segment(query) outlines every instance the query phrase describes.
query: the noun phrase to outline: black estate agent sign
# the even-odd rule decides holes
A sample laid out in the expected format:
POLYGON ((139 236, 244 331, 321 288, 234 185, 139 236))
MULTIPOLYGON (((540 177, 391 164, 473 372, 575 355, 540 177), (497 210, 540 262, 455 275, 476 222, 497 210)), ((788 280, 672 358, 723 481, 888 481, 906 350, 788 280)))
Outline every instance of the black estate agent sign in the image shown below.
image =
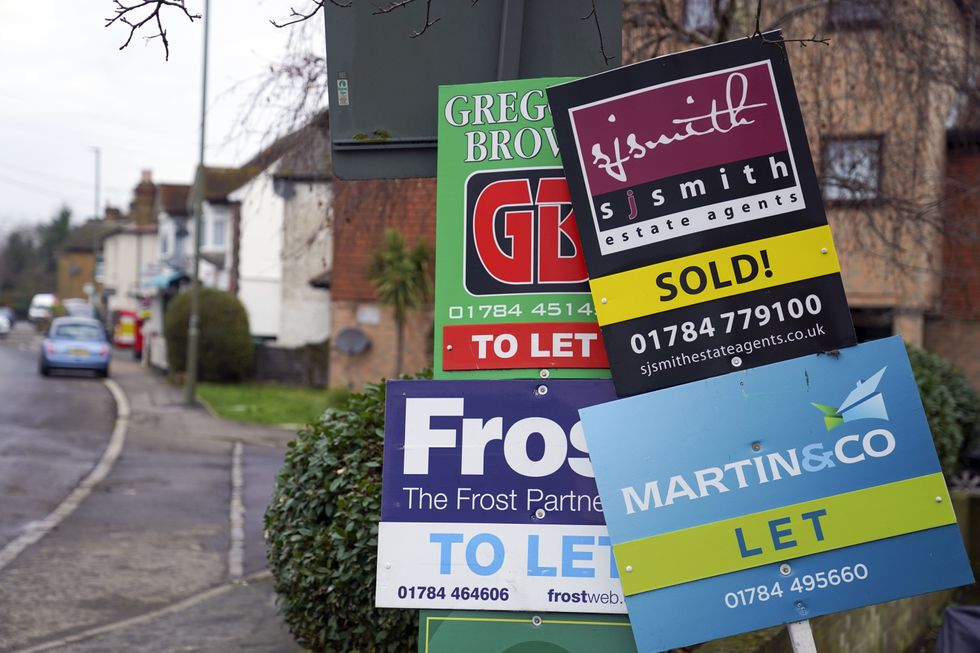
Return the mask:
POLYGON ((655 59, 548 89, 548 93, 598 317, 618 394, 634 394, 851 344, 856 342, 840 278, 839 266, 817 185, 789 67, 782 46, 757 39, 745 39, 655 59))

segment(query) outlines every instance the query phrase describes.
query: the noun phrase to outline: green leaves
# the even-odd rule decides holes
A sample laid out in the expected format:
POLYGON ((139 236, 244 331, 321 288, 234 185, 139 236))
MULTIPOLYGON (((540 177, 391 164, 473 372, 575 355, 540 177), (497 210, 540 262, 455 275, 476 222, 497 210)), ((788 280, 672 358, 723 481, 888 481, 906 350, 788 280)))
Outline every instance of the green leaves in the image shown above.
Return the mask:
MULTIPOLYGON (((201 381, 239 381, 251 375, 254 351, 250 333, 247 312, 235 294, 203 286, 200 290, 200 318, 199 373, 201 381)), ((165 328, 169 369, 173 372, 185 372, 186 362, 188 324, 190 312, 190 292, 186 289, 170 302, 165 315, 165 328)))
POLYGON ((964 375, 952 366, 950 362, 935 354, 909 346, 908 352, 924 408, 944 473, 948 480, 959 466, 962 456, 968 449, 977 445, 980 434, 980 398, 970 386, 964 375))
POLYGON ((417 612, 374 608, 377 524, 380 517, 384 414, 384 384, 371 384, 361 393, 351 394, 343 407, 327 410, 318 422, 307 426, 288 447, 284 466, 277 478, 274 496, 265 516, 269 561, 273 572, 279 609, 298 643, 313 652, 402 653, 416 649, 417 612))

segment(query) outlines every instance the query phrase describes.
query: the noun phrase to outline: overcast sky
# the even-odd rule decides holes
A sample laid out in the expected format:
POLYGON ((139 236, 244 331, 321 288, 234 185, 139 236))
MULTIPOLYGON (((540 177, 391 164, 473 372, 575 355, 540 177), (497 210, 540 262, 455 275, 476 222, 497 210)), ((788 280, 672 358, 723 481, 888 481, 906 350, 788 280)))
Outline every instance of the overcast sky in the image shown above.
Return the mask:
MULTIPOLYGON (((113 14, 113 0, 63 0, 48 2, 2 0, 0 4, 0 164, 0 232, 21 224, 47 220, 65 203, 72 209, 74 224, 91 216, 95 209, 95 146, 101 149, 101 202, 126 209, 142 169, 150 169, 156 182, 189 183, 197 162, 203 29, 199 20, 191 24, 175 10, 164 16, 170 44, 170 61, 165 61, 161 42, 135 37, 128 49, 118 50, 129 34, 125 26, 104 27, 105 19, 113 14)), ((284 18, 290 3, 283 0, 211 0, 208 105, 206 162, 211 165, 241 165, 264 143, 258 133, 244 134, 234 128, 259 76, 284 53, 289 28, 278 29, 269 24, 269 18, 284 18)), ((200 14, 205 0, 187 0, 188 8, 200 14)), ((322 52, 322 18, 317 16, 318 52, 322 52)))

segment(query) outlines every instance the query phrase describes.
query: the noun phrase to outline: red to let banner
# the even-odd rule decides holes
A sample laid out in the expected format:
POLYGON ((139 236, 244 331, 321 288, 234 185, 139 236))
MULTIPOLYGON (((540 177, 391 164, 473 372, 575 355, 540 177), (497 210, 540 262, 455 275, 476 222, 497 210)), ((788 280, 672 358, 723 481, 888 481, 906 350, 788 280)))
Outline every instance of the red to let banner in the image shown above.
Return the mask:
POLYGON ((609 366, 598 325, 593 323, 575 322, 554 323, 475 324, 444 326, 443 331, 443 370, 511 369, 531 367, 603 369, 609 366))

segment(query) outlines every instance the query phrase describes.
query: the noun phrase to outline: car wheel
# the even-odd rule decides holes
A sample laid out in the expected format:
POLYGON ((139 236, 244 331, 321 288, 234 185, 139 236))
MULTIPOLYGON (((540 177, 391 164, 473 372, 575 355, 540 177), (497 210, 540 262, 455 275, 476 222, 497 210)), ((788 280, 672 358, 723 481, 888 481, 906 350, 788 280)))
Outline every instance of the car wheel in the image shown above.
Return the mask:
POLYGON ((97 375, 102 378, 108 378, 110 374, 109 373, 109 369, 108 367, 104 369, 102 369, 97 371, 97 375))
POLYGON ((50 370, 48 366, 43 364, 42 363, 39 367, 39 372, 41 376, 45 376, 46 377, 50 375, 50 370))

